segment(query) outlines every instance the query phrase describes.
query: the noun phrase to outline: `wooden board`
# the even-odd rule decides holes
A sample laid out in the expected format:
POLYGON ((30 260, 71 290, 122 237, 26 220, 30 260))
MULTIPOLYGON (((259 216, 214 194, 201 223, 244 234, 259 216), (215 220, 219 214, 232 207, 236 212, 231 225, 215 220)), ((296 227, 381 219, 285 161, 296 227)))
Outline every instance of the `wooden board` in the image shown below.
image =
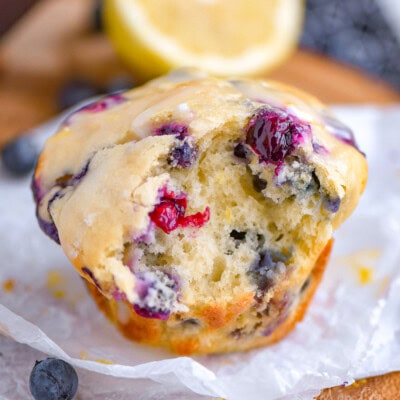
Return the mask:
MULTIPOLYGON (((128 72, 116 57, 112 48, 105 37, 90 31, 90 19, 93 0, 42 0, 0 41, 0 145, 14 136, 39 124, 57 113, 55 99, 62 84, 73 78, 82 78, 97 84, 103 84, 114 77, 128 72)), ((304 51, 298 51, 283 66, 266 77, 294 85, 311 93, 328 103, 372 103, 387 104, 400 102, 400 94, 380 81, 367 75, 354 68, 340 64, 319 55, 304 51)), ((360 381, 347 388, 340 387, 324 390, 318 400, 400 400, 400 372, 360 381)))

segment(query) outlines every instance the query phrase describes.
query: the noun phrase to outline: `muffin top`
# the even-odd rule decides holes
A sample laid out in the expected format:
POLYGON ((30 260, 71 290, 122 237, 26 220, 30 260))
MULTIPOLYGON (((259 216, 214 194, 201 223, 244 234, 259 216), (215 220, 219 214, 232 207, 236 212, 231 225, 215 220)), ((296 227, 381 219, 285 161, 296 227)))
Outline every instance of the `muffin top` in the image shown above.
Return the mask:
MULTIPOLYGON (((224 80, 208 77, 195 70, 178 70, 136 89, 106 97, 75 112, 65 120, 56 134, 47 141, 39 159, 32 184, 40 226, 52 239, 61 244, 66 254, 82 276, 91 281, 107 296, 122 297, 133 303, 141 302, 137 270, 141 271, 141 282, 155 279, 165 290, 164 302, 171 301, 171 310, 183 310, 194 300, 195 294, 187 291, 178 302, 176 294, 168 297, 168 288, 175 294, 177 286, 193 285, 200 294, 221 295, 222 286, 214 292, 195 284, 206 276, 212 280, 212 272, 202 273, 202 265, 218 264, 218 253, 228 254, 219 237, 224 229, 238 237, 244 234, 239 229, 243 224, 250 230, 248 219, 254 218, 253 227, 261 229, 257 221, 266 217, 276 228, 268 228, 268 241, 274 230, 291 233, 279 240, 283 248, 295 258, 297 253, 289 249, 300 248, 298 257, 308 254, 315 260, 332 233, 353 211, 366 182, 367 168, 363 154, 359 151, 350 130, 336 119, 319 101, 304 93, 275 82, 240 79, 224 80), (154 247, 146 262, 169 272, 161 277, 159 270, 140 270, 140 260, 150 244, 154 247), (246 192, 247 184, 243 183, 241 193, 235 192, 236 182, 243 182, 246 171, 250 171, 254 193, 246 192), (186 241, 182 248, 168 259, 162 256, 178 241, 186 241), (256 212, 258 205, 251 206, 247 199, 259 201, 258 194, 268 201, 266 207, 256 212), (317 214, 318 218, 309 226, 307 221, 317 214)), ((233 276, 242 274, 236 270, 227 278, 232 292, 254 291, 252 280, 241 279, 233 286, 233 276)), ((250 253, 244 250, 235 258, 251 269, 250 253)))

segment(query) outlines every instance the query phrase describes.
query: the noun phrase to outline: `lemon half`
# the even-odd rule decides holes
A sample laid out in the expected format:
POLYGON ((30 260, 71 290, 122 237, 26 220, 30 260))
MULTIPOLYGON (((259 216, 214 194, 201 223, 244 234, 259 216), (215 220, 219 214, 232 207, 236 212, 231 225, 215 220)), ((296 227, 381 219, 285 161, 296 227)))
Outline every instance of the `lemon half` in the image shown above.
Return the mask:
POLYGON ((143 78, 150 78, 164 73, 174 68, 185 66, 194 66, 217 76, 236 75, 251 75, 267 71, 283 61, 296 46, 301 30, 304 12, 304 0, 106 0, 104 12, 105 29, 122 59, 131 66, 135 73, 143 78))

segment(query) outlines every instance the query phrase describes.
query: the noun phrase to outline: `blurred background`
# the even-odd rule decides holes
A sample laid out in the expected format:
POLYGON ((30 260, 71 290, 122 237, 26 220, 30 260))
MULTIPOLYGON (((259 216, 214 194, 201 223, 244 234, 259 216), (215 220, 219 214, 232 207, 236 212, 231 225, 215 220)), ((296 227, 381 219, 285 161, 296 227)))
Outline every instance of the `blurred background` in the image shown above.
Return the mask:
MULTIPOLYGON (((129 88, 141 83, 141 78, 117 56, 118 40, 110 41, 105 32, 102 16, 105 4, 100 0, 0 0, 0 146, 80 101, 92 97, 129 88)), ((400 0, 307 0, 304 4, 299 0, 253 0, 247 3, 242 0, 224 1, 225 6, 239 3, 253 6, 258 3, 299 5, 296 12, 295 24, 302 20, 301 11, 304 5, 304 18, 302 26, 296 27, 292 43, 286 44, 289 54, 273 65, 267 66, 262 76, 294 85, 319 97, 322 101, 330 103, 378 103, 383 104, 400 102, 400 0)), ((190 8, 193 3, 216 4, 218 0, 167 0, 169 4, 180 4, 190 8)), ((249 32, 242 32, 244 21, 237 21, 234 27, 240 34, 246 36, 249 32)), ((135 0, 147 4, 160 5, 168 3, 150 0, 135 0)), ((282 27, 286 21, 275 18, 274 23, 282 27)), ((133 51, 128 55, 140 60, 140 56, 133 51)), ((220 12, 216 18, 218 24, 224 12, 220 12)), ((172 18, 166 10, 162 10, 166 18, 172 18)), ((282 47, 286 39, 282 36, 282 47)))
MULTIPOLYGON (((300 46, 320 52, 343 62, 351 64, 385 80, 400 90, 400 0, 306 0, 306 15, 302 35, 300 41, 300 46)), ((40 1, 38 0, 0 0, 0 35, 4 35, 28 9, 40 1)), ((102 0, 93 0, 93 29, 102 30, 101 16, 102 0)))
POLYGON ((354 65, 366 71, 387 81, 399 90, 400 86, 400 0, 307 0, 306 17, 302 35, 300 45, 328 55, 340 61, 354 65))

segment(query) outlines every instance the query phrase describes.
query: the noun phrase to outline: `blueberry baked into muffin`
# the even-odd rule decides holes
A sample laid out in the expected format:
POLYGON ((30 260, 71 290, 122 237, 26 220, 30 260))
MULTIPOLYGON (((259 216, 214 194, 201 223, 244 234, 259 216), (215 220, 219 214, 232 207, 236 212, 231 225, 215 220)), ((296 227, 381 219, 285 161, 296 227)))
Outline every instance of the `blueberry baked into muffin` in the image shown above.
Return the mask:
POLYGON ((39 159, 32 184, 39 223, 44 232, 60 245, 79 273, 88 283, 89 290, 99 306, 127 337, 140 342, 166 347, 179 354, 208 353, 244 350, 273 343, 287 334, 302 317, 320 279, 329 256, 333 232, 354 210, 366 183, 367 165, 349 129, 342 124, 318 101, 299 91, 276 83, 251 80, 219 80, 191 70, 179 70, 134 90, 104 98, 77 111, 64 122, 57 134, 48 140, 39 159))

